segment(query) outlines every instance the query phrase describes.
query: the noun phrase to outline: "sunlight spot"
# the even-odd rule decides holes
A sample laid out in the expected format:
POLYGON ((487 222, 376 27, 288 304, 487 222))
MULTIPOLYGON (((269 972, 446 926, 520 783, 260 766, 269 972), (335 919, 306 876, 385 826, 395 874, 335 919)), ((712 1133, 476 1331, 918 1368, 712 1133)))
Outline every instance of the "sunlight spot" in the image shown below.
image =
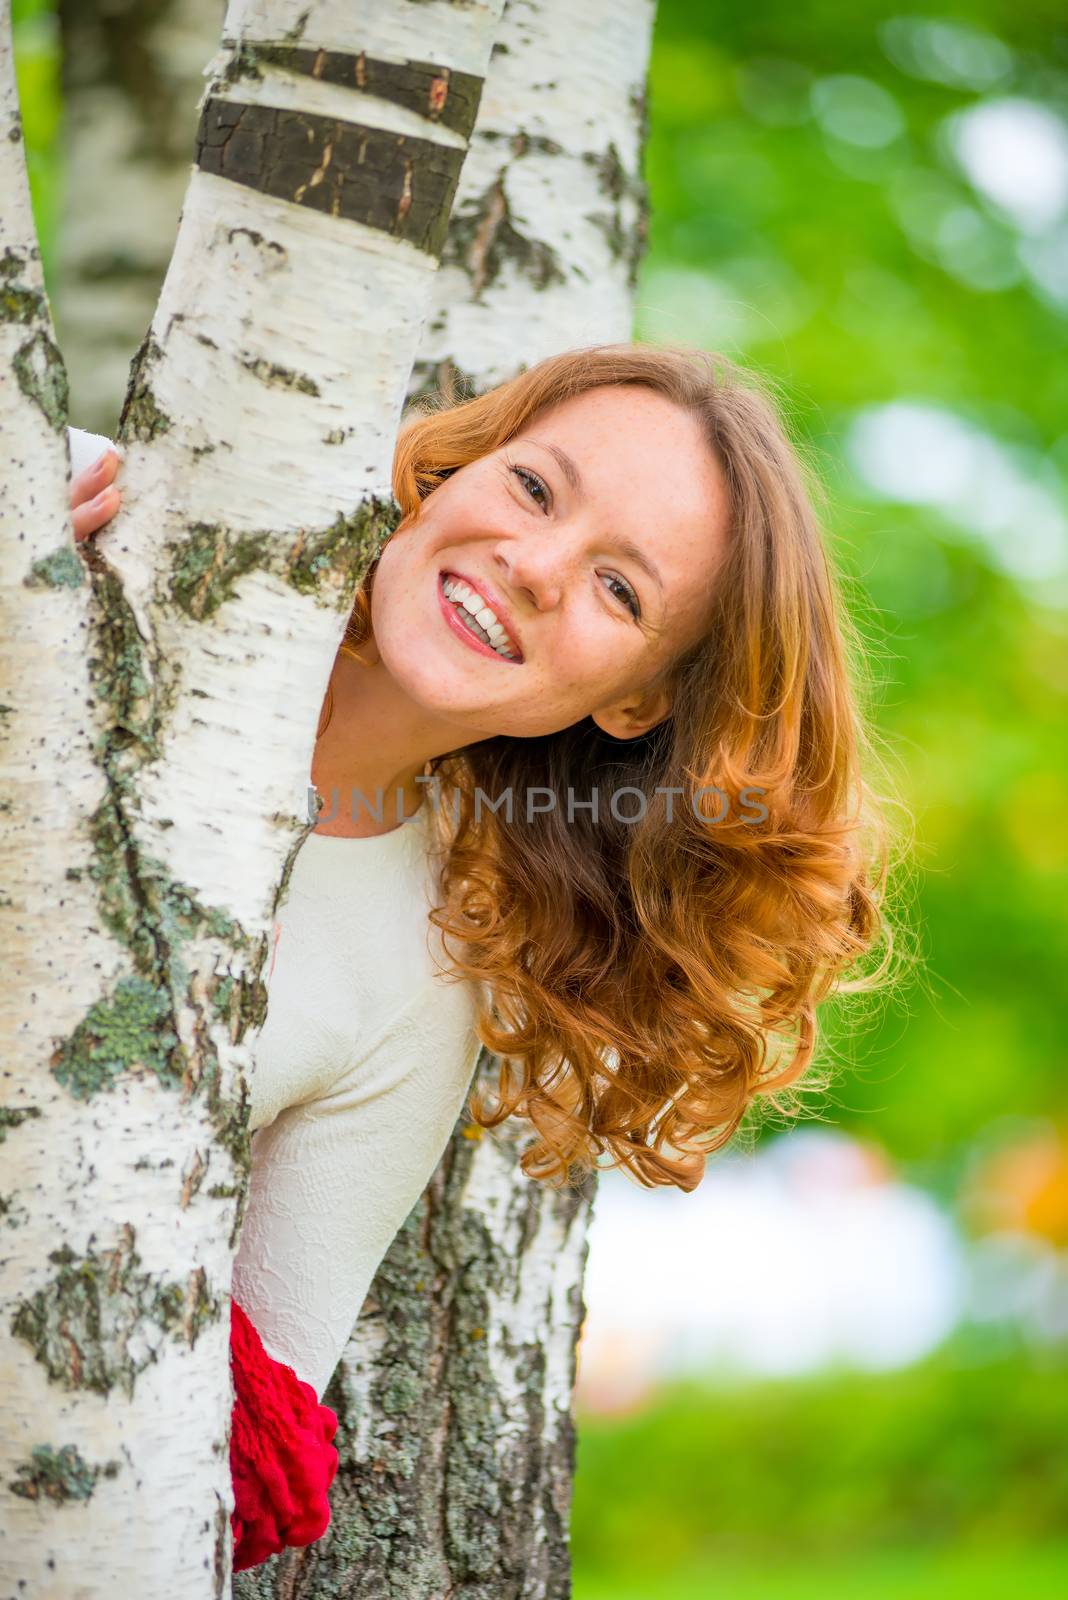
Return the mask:
POLYGON ((943 126, 958 161, 975 188, 1008 215, 1021 230, 1038 233, 1058 220, 1068 204, 1068 126, 1062 116, 1041 103, 1018 97, 984 101, 947 119, 943 126))
POLYGON ((844 441, 847 458, 862 480, 881 497, 936 508, 965 532, 982 539, 995 563, 1008 574, 1023 580, 1062 578, 1068 570, 1068 522, 1063 509, 1063 484, 1054 463, 1034 450, 1006 445, 949 410, 936 405, 901 400, 864 409, 855 416, 844 441))
POLYGON ((904 129, 904 118, 896 101, 888 91, 870 79, 854 75, 842 74, 820 78, 812 87, 811 100, 813 111, 824 132, 839 140, 867 148, 879 148, 892 142, 904 129))
POLYGON ((897 16, 878 24, 877 31, 885 55, 901 70, 916 78, 982 91, 994 88, 1010 76, 1013 66, 1013 53, 1001 40, 973 25, 950 19, 897 16))

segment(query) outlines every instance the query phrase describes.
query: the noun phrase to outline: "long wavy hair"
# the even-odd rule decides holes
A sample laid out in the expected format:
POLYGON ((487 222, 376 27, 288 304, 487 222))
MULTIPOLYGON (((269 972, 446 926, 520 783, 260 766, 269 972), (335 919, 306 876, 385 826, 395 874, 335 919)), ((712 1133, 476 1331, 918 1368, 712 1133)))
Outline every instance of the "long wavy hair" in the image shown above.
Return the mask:
MULTIPOLYGON (((607 737, 590 718, 540 738, 498 735, 433 759, 432 844, 443 899, 430 913, 443 938, 454 980, 470 979, 479 995, 478 1038, 501 1062, 493 1099, 473 1084, 467 1110, 478 1127, 493 1128, 513 1114, 529 1119, 538 1135, 519 1158, 525 1174, 560 1186, 604 1165, 627 1168, 644 1186, 697 1187, 709 1154, 729 1142, 758 1096, 782 1112, 797 1113, 799 1092, 826 1089, 830 1078, 816 1066, 817 1006, 833 992, 873 990, 887 977, 895 944, 885 900, 894 837, 870 779, 887 777, 861 706, 865 652, 826 554, 813 504, 823 499, 817 473, 787 435, 767 384, 720 354, 636 344, 594 346, 553 355, 481 396, 422 401, 400 429, 394 456, 393 491, 403 516, 392 538, 416 526, 422 503, 446 477, 511 440, 544 409, 601 385, 638 384, 661 394, 697 419, 729 488, 729 525, 704 636, 664 669, 674 697, 668 719, 631 741, 607 737), (510 790, 524 820, 515 823, 489 805, 510 790), (547 809, 528 815, 526 795, 533 787, 554 797, 547 809), (612 807, 582 805, 596 791, 618 797, 612 807)), ((360 586, 340 650, 358 659, 370 632, 375 559, 360 586)))

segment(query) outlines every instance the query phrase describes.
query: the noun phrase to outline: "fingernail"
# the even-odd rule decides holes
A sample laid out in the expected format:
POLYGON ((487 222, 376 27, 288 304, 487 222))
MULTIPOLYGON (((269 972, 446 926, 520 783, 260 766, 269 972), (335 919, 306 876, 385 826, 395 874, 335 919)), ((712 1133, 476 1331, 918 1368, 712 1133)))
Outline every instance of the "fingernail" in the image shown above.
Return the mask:
POLYGON ((93 500, 91 504, 96 509, 103 509, 105 505, 117 491, 111 486, 99 493, 93 500))

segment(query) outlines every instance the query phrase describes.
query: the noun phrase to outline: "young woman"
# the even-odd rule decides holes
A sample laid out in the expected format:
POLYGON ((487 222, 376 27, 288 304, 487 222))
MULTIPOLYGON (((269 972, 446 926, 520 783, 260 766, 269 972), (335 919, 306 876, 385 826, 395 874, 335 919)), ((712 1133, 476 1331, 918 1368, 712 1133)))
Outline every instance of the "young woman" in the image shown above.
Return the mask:
MULTIPOLYGON (((234 1466, 238 1568, 323 1533, 334 1466, 333 1412, 319 1403, 382 1256, 431 1176, 466 1100, 480 1044, 503 1058, 495 1105, 472 1093, 468 1113, 485 1128, 520 1114, 538 1133, 521 1160, 528 1176, 561 1183, 605 1154, 646 1185, 697 1186, 709 1153, 727 1143, 758 1096, 788 1108, 791 1088, 812 1088, 817 1004, 835 990, 872 988, 886 972, 893 943, 883 903, 889 836, 870 783, 877 760, 859 708, 862 656, 829 566, 811 503, 814 485, 761 385, 726 359, 683 349, 603 345, 553 356, 482 397, 423 411, 401 429, 394 458, 393 491, 404 515, 359 589, 321 714, 311 778, 327 803, 296 859, 268 981, 270 1002, 251 1077, 253 1175, 234 1277, 234 1466), (846 984, 843 975, 880 945, 884 956, 846 984)), ((73 484, 75 537, 87 537, 118 509, 113 456, 73 484)))

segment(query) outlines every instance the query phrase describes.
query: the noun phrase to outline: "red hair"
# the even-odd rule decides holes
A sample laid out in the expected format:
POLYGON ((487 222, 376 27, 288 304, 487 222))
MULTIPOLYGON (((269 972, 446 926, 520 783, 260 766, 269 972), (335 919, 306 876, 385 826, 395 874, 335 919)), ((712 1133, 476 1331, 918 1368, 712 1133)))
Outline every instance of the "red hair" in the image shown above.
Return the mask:
MULTIPOLYGON (((725 553, 709 597, 711 618, 703 637, 664 670, 674 698, 668 719, 633 741, 610 740, 589 719, 542 738, 493 737, 432 760, 444 805, 434 807, 443 899, 430 915, 446 939, 454 974, 483 987, 478 1036, 502 1061, 494 1106, 474 1087, 468 1108, 476 1124, 492 1128, 514 1113, 529 1119, 539 1136, 520 1158, 527 1175, 560 1183, 589 1169, 605 1151, 646 1185, 697 1186, 708 1154, 729 1142, 756 1097, 796 1111, 789 1089, 824 1089, 829 1079, 814 1069, 818 1004, 834 992, 874 990, 887 975, 894 943, 884 900, 891 854, 889 825, 869 780, 879 761, 860 708, 863 652, 829 563, 811 502, 821 497, 818 480, 788 436, 766 385, 723 356, 676 347, 606 345, 556 354, 479 397, 420 406, 400 431, 394 457, 393 492, 403 514, 394 538, 417 522, 421 503, 447 475, 502 446, 548 407, 601 385, 638 384, 663 395, 698 420, 728 487, 730 512, 725 553), (595 790, 637 788, 647 803, 641 821, 593 820, 580 803, 595 790), (555 808, 515 824, 477 801, 511 792, 521 801, 531 785, 552 791, 555 808), (700 796, 711 785, 731 797, 724 820, 710 823, 723 807, 700 796), (762 790, 763 821, 743 820, 757 805, 743 790, 762 790), (569 787, 575 796, 573 821, 562 814, 569 787)), ((369 635, 374 562, 358 593, 341 649, 356 657, 369 635)))

